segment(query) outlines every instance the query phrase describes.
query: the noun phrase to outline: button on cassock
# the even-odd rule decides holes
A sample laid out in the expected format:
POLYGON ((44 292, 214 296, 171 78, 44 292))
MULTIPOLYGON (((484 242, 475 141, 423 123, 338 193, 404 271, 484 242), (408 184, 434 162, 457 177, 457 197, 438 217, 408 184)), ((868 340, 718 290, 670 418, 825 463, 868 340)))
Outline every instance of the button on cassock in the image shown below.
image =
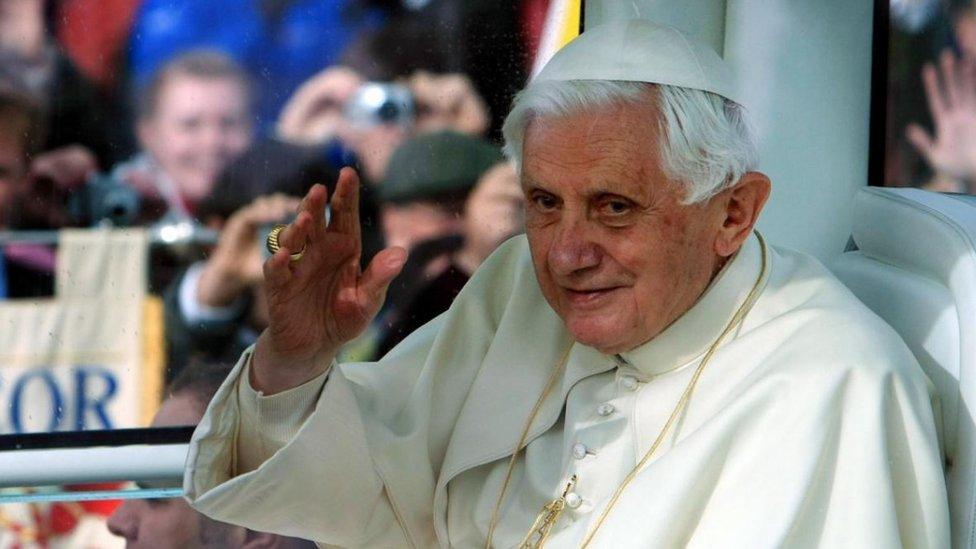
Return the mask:
POLYGON ((614 405, 610 403, 603 403, 598 406, 597 411, 598 415, 603 416, 608 416, 614 413, 615 409, 614 405))
POLYGON ((631 376, 624 376, 621 380, 623 387, 631 391, 635 391, 638 387, 638 383, 637 379, 631 376))
POLYGON ((572 451, 573 457, 578 460, 585 458, 588 452, 587 448, 584 444, 580 443, 573 444, 572 451))
POLYGON ((565 495, 565 502, 568 507, 573 508, 577 508, 582 504, 582 498, 576 492, 571 492, 565 495))

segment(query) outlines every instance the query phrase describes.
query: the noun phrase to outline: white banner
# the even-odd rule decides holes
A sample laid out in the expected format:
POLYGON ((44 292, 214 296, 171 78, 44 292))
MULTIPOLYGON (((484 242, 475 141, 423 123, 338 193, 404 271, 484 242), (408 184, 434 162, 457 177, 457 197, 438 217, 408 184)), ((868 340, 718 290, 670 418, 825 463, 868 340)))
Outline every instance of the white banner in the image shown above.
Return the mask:
POLYGON ((57 295, 56 299, 28 301, 16 300, 0 302, 0 434, 100 429, 143 426, 158 398, 161 372, 158 364, 147 364, 147 352, 162 345, 161 338, 157 325, 145 326, 147 242, 143 231, 66 231, 61 238, 58 252, 57 295))

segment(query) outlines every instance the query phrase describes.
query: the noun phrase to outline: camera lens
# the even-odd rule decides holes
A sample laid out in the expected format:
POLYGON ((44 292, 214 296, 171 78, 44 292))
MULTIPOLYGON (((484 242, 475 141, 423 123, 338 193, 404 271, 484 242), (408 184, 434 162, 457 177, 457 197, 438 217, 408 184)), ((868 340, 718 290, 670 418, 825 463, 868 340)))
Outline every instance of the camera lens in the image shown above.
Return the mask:
POLYGON ((397 121, 400 116, 400 107, 393 101, 387 99, 377 110, 376 116, 381 122, 386 123, 397 121))

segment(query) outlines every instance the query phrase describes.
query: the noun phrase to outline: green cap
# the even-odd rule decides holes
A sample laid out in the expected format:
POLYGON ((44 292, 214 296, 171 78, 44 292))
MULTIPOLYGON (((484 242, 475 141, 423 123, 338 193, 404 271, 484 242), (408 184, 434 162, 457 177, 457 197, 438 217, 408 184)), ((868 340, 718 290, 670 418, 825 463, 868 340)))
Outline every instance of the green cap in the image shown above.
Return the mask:
POLYGON ((403 143, 392 155, 387 170, 387 175, 379 189, 379 196, 382 201, 395 202, 407 202, 434 198, 447 194, 462 194, 471 190, 483 174, 503 159, 500 149, 483 140, 453 131, 442 131, 412 138, 403 143))

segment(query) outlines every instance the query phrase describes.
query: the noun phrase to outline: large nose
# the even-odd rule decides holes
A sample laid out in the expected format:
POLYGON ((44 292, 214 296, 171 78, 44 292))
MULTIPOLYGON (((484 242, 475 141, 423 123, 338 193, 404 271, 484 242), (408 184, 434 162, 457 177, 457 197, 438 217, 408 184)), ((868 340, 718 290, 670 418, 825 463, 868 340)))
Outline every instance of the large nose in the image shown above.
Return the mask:
POLYGON ((128 500, 115 510, 115 511, 109 518, 107 522, 108 529, 112 534, 123 538, 129 541, 133 541, 137 539, 138 527, 138 518, 135 507, 135 503, 131 500, 128 500))
POLYGON ((593 238, 592 230, 589 226, 587 220, 581 216, 570 216, 566 215, 559 223, 555 237, 549 250, 548 260, 550 267, 555 274, 565 276, 576 274, 599 265, 602 255, 602 250, 598 244, 593 238))

